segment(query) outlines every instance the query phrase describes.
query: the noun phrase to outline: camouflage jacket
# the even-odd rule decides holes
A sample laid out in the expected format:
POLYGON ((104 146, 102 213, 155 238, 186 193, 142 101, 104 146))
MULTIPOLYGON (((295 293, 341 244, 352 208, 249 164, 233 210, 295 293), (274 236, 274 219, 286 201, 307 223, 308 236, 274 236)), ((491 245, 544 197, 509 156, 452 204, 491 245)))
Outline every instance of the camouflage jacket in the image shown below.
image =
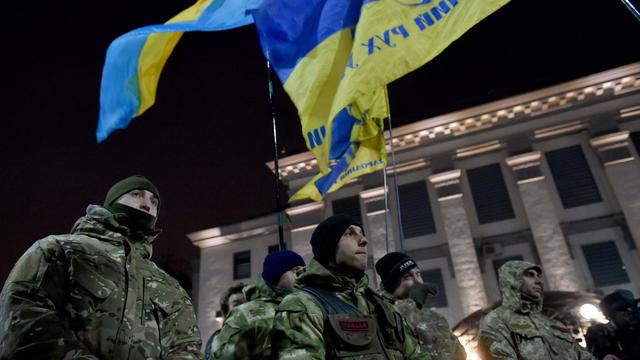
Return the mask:
POLYGON ((243 291, 248 302, 236 307, 229 313, 219 334, 215 338, 212 345, 213 359, 264 359, 269 358, 271 351, 271 341, 273 324, 276 308, 285 295, 292 292, 286 289, 274 287, 267 284, 260 276, 255 284, 245 287, 243 291))
POLYGON ((466 352, 456 336, 451 331, 448 322, 444 316, 436 312, 425 307, 419 308, 413 299, 408 298, 395 301, 395 309, 404 317, 416 336, 419 344, 424 352, 429 353, 434 360, 466 360, 466 352))
MULTIPOLYGON (((333 355, 332 351, 327 351, 326 326, 330 326, 326 320, 325 310, 314 296, 304 291, 297 291, 285 297, 277 309, 274 324, 274 337, 273 341, 274 351, 278 359, 331 359, 333 355)), ((362 313, 368 315, 373 313, 369 306, 375 295, 381 299, 374 291, 368 288, 368 279, 365 274, 358 282, 351 276, 335 274, 313 259, 308 265, 304 274, 299 278, 299 282, 306 286, 312 286, 329 291, 346 303, 356 308, 362 313)), ((428 355, 421 351, 405 321, 398 315, 401 322, 401 329, 405 337, 403 342, 392 348, 384 347, 388 359, 431 359, 428 355)), ((393 305, 387 301, 383 303, 389 313, 393 314, 393 305)))
POLYGON ((102 207, 92 205, 87 208, 87 215, 76 222, 71 234, 49 236, 33 244, 15 265, 6 282, 0 296, 0 359, 202 359, 200 336, 190 299, 178 283, 149 260, 151 253, 150 239, 131 240, 128 230, 117 222, 112 214, 102 207))
POLYGON ((484 360, 497 359, 542 360, 570 360, 595 359, 575 341, 569 329, 565 325, 542 314, 542 301, 533 302, 521 299, 522 276, 524 271, 536 265, 523 261, 513 261, 501 266, 499 273, 499 279, 502 295, 502 303, 499 307, 488 314, 481 320, 479 336, 479 353, 484 360))

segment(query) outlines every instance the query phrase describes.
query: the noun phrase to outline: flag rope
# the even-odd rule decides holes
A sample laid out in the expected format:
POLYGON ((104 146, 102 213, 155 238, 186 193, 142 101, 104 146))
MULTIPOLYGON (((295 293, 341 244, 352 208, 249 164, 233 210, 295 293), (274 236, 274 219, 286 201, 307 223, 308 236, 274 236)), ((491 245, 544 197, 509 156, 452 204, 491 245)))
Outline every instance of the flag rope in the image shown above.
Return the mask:
MULTIPOLYGON (((402 225, 402 218, 400 204, 400 197, 399 193, 397 177, 395 151, 395 147, 393 141, 393 129, 391 117, 390 113, 388 119, 389 130, 390 146, 391 151, 394 185, 394 192, 396 200, 396 213, 398 221, 399 233, 400 237, 399 246, 399 250, 403 252, 404 246, 404 237, 402 225)), ((385 193, 387 190, 385 188, 385 193)))

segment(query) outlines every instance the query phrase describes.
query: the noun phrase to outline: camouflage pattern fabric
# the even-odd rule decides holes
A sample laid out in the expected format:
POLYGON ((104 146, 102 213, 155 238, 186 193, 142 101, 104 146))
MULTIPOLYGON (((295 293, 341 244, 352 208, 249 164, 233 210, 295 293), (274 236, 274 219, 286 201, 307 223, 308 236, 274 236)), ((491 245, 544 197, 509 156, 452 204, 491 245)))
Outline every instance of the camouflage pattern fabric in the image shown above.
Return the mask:
MULTIPOLYGON (((323 308, 311 294, 303 291, 297 291, 285 297, 277 309, 274 324, 273 350, 278 359, 332 359, 332 351, 327 351, 324 337, 325 323, 325 316, 323 308)), ((358 281, 349 276, 336 274, 330 271, 314 259, 312 259, 305 272, 299 279, 300 284, 321 288, 330 291, 343 301, 354 306, 364 314, 371 314, 366 296, 377 296, 368 287, 368 279, 366 274, 358 281)), ((429 355, 422 352, 406 323, 403 321, 404 342, 399 344, 399 348, 384 348, 388 359, 430 359, 429 355)), ((389 311, 393 313, 392 304, 385 303, 389 311)))
POLYGON ((540 360, 567 360, 596 359, 578 344, 567 327, 560 322, 549 318, 541 313, 542 301, 534 302, 521 299, 522 274, 536 265, 523 261, 509 261, 499 269, 499 281, 502 294, 502 305, 488 314, 481 320, 478 347, 480 355, 484 360, 499 359, 540 360))
POLYGON ((135 241, 128 235, 128 229, 117 222, 112 214, 102 207, 89 205, 86 216, 78 220, 70 234, 49 236, 36 242, 17 262, 7 280, 0 296, 0 359, 201 359, 201 342, 192 305, 188 296, 178 283, 149 260, 151 253, 150 238, 135 241))
POLYGON ((419 344, 423 351, 430 354, 432 359, 437 360, 466 360, 466 352, 456 336, 451 331, 448 322, 444 316, 436 312, 425 307, 419 308, 411 298, 406 299, 400 299, 395 301, 395 309, 404 317, 416 336, 419 344))
POLYGON ((276 308, 285 295, 292 292, 287 289, 270 286, 260 276, 255 284, 245 287, 243 291, 248 302, 238 306, 231 310, 220 332, 213 341, 212 350, 213 354, 212 359, 222 360, 237 359, 268 359, 271 353, 271 341, 273 324, 276 308))

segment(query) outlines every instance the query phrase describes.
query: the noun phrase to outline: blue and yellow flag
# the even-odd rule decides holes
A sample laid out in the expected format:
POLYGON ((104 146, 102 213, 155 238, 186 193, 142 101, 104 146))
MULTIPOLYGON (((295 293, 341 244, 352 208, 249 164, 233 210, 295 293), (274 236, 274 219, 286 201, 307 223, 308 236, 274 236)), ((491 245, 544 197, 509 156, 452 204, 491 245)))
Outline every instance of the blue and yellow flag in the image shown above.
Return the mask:
POLYGON ((320 174, 293 196, 291 200, 309 198, 318 201, 328 192, 335 190, 352 178, 382 168, 386 161, 381 119, 389 113, 385 85, 430 61, 470 28, 510 0, 264 0, 261 6, 253 13, 265 56, 269 59, 298 110, 307 146, 317 159, 320 174))
POLYGON ((103 70, 101 86, 99 119, 96 135, 98 142, 103 141, 115 130, 126 128, 134 116, 139 116, 154 104, 158 81, 165 63, 184 32, 193 31, 216 31, 234 28, 252 23, 253 19, 248 11, 257 7, 263 0, 198 0, 195 4, 180 13, 164 24, 143 27, 124 34, 112 42, 108 49, 103 70))

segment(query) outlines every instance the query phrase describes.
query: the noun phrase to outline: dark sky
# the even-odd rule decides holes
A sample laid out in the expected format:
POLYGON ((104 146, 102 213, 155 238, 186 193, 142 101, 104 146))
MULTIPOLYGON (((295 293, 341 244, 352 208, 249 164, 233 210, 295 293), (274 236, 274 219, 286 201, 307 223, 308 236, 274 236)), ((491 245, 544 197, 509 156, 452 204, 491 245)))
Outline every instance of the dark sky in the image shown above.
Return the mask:
MULTIPOLYGON (((101 203, 111 183, 133 174, 145 174, 160 188, 162 207, 159 222, 164 231, 154 244, 155 259, 180 271, 190 272, 189 262, 199 253, 184 235, 188 232, 262 215, 274 211, 273 180, 264 163, 272 159, 271 117, 267 97, 266 69, 253 26, 219 33, 193 33, 184 35, 162 74, 155 106, 134 121, 127 130, 116 133, 100 145, 95 142, 100 77, 106 49, 111 40, 132 28, 166 21, 192 2, 159 0, 71 0, 60 2, 26 2, 4 13, 1 62, 2 120, 0 149, 0 222, 3 232, 0 278, 3 282, 16 260, 34 241, 49 234, 66 233, 90 203, 101 203)), ((549 3, 514 0, 467 33, 432 62, 390 85, 391 109, 395 126, 532 90, 640 60, 640 25, 618 0, 566 0, 549 3)), ((275 104, 281 145, 289 155, 305 150, 295 109, 277 83, 275 104)))

